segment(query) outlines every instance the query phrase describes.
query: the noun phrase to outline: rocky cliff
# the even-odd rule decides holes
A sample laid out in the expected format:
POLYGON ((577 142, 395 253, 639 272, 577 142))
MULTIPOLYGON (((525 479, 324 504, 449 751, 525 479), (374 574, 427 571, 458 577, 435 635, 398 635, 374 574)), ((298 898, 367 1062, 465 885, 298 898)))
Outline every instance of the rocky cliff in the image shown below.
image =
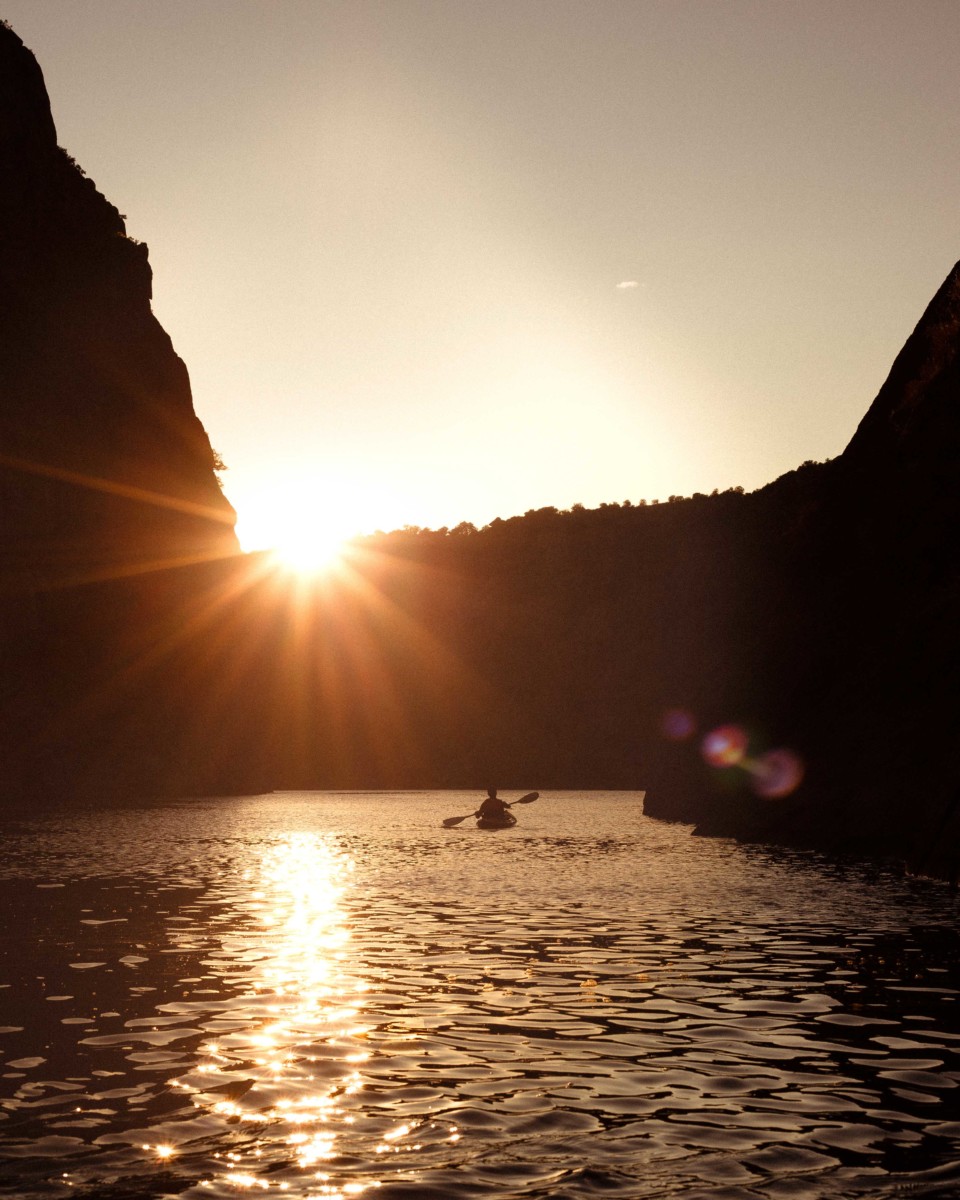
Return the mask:
POLYGON ((209 440, 194 411, 187 371, 151 310, 151 274, 146 246, 128 237, 122 217, 59 144, 43 79, 35 59, 12 30, 0 25, 0 574, 3 755, 7 780, 19 787, 48 773, 66 781, 92 757, 100 734, 77 716, 95 684, 108 711, 129 701, 103 677, 107 662, 116 670, 120 634, 130 631, 154 588, 169 589, 169 582, 123 587, 99 582, 157 576, 180 564, 237 554, 233 511, 219 489, 209 440))
POLYGON ((151 274, 146 246, 128 237, 121 216, 59 145, 39 65, 11 29, 0 27, 0 356, 2 486, 6 500, 0 510, 5 555, 32 571, 62 573, 69 566, 78 576, 168 559, 237 553, 232 510, 217 486, 210 443, 194 411, 186 368, 151 311, 151 274))
POLYGON ((649 798, 652 813, 696 822, 703 832, 899 856, 921 869, 955 875, 960 851, 960 771, 956 759, 960 702, 960 264, 951 271, 897 357, 887 379, 843 454, 801 482, 788 476, 749 497, 767 529, 755 549, 757 620, 754 661, 760 685, 751 711, 741 708, 737 716, 766 719, 782 740, 801 749, 808 768, 803 785, 787 799, 761 800, 751 794, 746 774, 732 791, 700 767, 698 780, 649 798))

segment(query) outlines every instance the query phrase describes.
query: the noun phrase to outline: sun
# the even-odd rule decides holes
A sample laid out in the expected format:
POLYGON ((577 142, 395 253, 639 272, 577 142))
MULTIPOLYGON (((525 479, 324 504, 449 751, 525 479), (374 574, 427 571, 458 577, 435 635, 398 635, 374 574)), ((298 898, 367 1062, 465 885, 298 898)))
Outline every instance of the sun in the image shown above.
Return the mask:
POLYGON ((345 556, 351 535, 335 528, 327 527, 300 528, 292 526, 276 539, 271 551, 276 560, 285 568, 301 575, 315 575, 324 573, 335 568, 345 556))
POLYGON ((373 493, 369 488, 361 491, 355 482, 336 479, 329 475, 304 475, 236 494, 237 533, 244 551, 268 551, 281 568, 301 576, 318 576, 337 569, 349 555, 356 538, 377 528, 390 528, 391 496, 373 493))

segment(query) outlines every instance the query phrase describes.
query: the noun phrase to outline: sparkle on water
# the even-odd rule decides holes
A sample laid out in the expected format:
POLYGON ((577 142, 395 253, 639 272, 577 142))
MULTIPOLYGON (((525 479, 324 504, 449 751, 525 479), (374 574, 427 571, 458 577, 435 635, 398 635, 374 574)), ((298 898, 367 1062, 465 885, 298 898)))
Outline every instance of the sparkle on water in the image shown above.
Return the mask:
POLYGON ((290 794, 7 820, 0 859, 0 894, 8 928, 0 957, 0 1194, 21 1197, 181 1197, 408 1198, 712 1197, 727 1200, 955 1195, 960 1183, 960 1143, 957 901, 942 886, 820 856, 692 838, 686 828, 648 821, 638 793, 545 793, 508 832, 439 828, 443 817, 469 810, 477 795, 450 793, 290 794))

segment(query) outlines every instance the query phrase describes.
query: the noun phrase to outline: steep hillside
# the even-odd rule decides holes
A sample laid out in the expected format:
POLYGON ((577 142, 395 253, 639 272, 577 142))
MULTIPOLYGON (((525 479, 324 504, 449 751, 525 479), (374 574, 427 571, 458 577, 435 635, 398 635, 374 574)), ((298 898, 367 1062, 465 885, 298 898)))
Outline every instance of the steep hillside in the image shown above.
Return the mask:
POLYGON ((0 605, 2 612, 0 708, 5 774, 15 791, 52 773, 59 780, 74 778, 70 764, 82 774, 116 705, 128 707, 118 681, 115 695, 101 695, 101 728, 96 732, 78 716, 94 689, 104 690, 104 672, 137 620, 158 572, 173 565, 238 553, 233 511, 218 487, 210 444, 193 407, 187 371, 151 311, 151 274, 146 247, 127 237, 122 217, 59 146, 40 68, 12 30, 0 25, 0 605), (131 578, 144 572, 144 582, 121 593, 97 593, 96 580, 131 578))
POLYGON ((651 798, 651 811, 697 821, 705 831, 901 855, 922 869, 955 872, 960 841, 960 776, 955 755, 960 707, 960 267, 955 267, 930 303, 845 452, 827 468, 817 488, 796 505, 783 490, 789 476, 749 498, 781 517, 764 566, 769 634, 763 669, 767 711, 786 740, 803 748, 808 770, 802 787, 791 797, 774 802, 753 800, 747 787, 732 797, 705 787, 651 798))
POLYGON ((31 571, 63 570, 69 552, 77 574, 156 559, 237 552, 232 510, 217 485, 209 441, 194 411, 186 369, 151 311, 151 274, 146 246, 127 237, 122 217, 59 146, 42 77, 34 58, 10 29, 0 26, 0 354, 2 487, 12 500, 2 508, 3 540, 31 571))

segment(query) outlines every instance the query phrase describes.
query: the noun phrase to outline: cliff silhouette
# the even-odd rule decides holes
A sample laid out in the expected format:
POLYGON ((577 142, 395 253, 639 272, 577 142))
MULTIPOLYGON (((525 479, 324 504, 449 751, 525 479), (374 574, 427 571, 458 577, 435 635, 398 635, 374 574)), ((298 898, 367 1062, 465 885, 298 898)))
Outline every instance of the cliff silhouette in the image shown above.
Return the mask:
MULTIPOLYGON (((146 247, 127 236, 122 217, 59 145, 40 68, 14 32, 4 25, 0 30, 0 540, 2 625, 1 748, 10 787, 69 785, 96 758, 105 728, 127 724, 122 695, 104 684, 109 675, 119 680, 140 615, 164 586, 157 577, 178 564, 237 554, 233 511, 218 487, 210 443, 194 411, 186 368, 150 309, 151 274, 146 247), (153 582, 124 589, 97 585, 141 575, 153 582)), ((112 734, 101 748, 104 760, 112 756, 112 734)))
POLYGON ((207 436, 194 413, 186 370, 151 312, 148 251, 126 235, 123 219, 58 145, 40 69, 12 31, 0 27, 0 468, 2 552, 2 789, 8 807, 57 795, 78 804, 109 795, 203 794, 287 787, 645 787, 649 814, 696 825, 700 832, 909 858, 920 869, 951 873, 959 829, 956 713, 960 710, 959 632, 960 267, 952 271, 919 322, 845 452, 828 463, 807 463, 761 489, 567 511, 545 508, 479 529, 405 530, 358 540, 343 572, 310 589, 292 584, 264 555, 240 555, 207 436), (745 742, 742 762, 720 767, 704 759, 703 737, 716 728, 736 729, 745 742), (789 785, 764 796, 755 765, 779 749, 798 767, 789 785))

